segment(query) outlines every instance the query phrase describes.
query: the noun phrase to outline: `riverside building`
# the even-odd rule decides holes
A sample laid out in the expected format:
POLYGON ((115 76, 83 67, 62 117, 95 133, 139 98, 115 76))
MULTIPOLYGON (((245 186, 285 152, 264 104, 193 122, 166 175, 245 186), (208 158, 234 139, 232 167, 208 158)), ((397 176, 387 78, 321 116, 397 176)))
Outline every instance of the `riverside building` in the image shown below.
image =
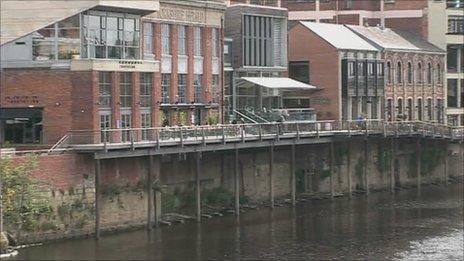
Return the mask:
MULTIPOLYGON (((222 109, 222 23, 225 1, 161 1, 55 1, 49 3, 37 1, 2 1, 1 67, 2 73, 0 108, 0 142, 45 146, 54 144, 67 134, 68 130, 94 130, 96 134, 92 137, 85 137, 91 142, 126 140, 130 139, 128 131, 113 137, 100 137, 99 129, 146 128, 167 125, 189 125, 221 122, 222 109)), ((142 140, 147 138, 147 132, 140 132, 135 139, 142 140)))

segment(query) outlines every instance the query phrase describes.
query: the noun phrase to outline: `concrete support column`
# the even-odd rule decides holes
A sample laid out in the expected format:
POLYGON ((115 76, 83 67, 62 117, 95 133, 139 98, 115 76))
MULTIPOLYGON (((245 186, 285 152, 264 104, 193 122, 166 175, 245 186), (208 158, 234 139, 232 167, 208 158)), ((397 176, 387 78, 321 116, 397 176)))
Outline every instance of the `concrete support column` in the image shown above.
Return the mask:
POLYGON ((347 143, 347 170, 348 188, 348 192, 350 198, 352 195, 352 185, 351 168, 351 143, 349 140, 347 143))
POLYGON ((234 186, 235 206, 235 214, 238 216, 240 213, 240 200, 239 173, 239 152, 238 148, 235 148, 235 155, 234 162, 235 160, 234 169, 234 186))
POLYGON ((334 156, 334 142, 331 142, 330 145, 330 182, 330 191, 331 197, 333 200, 334 196, 334 167, 335 163, 334 156))
POLYGON ((195 173, 196 185, 195 189, 196 195, 196 218, 197 222, 201 222, 201 186, 200 182, 201 156, 201 152, 196 152, 196 169, 195 173))
POLYGON ((292 205, 295 206, 296 206, 296 160, 295 156, 296 152, 296 145, 294 144, 292 144, 291 149, 291 174, 290 172, 291 178, 291 193, 292 205))
POLYGON ((417 167, 417 187, 419 190, 420 192, 421 186, 421 182, 422 184, 421 177, 421 155, 422 151, 421 140, 419 137, 416 142, 417 167))
POLYGON ((365 138, 364 143, 364 165, 364 174, 366 195, 369 195, 370 190, 369 187, 368 167, 369 161, 368 141, 368 140, 369 139, 365 138))
MULTIPOLYGON (((446 151, 444 159, 444 184, 447 185, 448 185, 448 172, 449 156, 449 152, 447 147, 446 146, 446 151)), ((447 146, 447 144, 444 145, 447 146)))
POLYGON ((390 189, 391 193, 395 193, 395 178, 394 174, 395 168, 394 164, 395 162, 395 156, 396 152, 395 147, 395 139, 393 138, 391 138, 390 143, 390 155, 391 153, 390 160, 390 189))
POLYGON ((95 185, 94 183, 95 189, 95 238, 98 239, 100 238, 100 189, 101 183, 100 185, 101 167, 101 161, 98 159, 96 159, 94 169, 95 167, 95 181, 94 179, 95 185))
POLYGON ((274 159, 274 144, 271 144, 270 149, 270 153, 269 172, 269 182, 270 190, 269 194, 270 200, 270 207, 273 208, 274 208, 274 181, 273 177, 274 159))

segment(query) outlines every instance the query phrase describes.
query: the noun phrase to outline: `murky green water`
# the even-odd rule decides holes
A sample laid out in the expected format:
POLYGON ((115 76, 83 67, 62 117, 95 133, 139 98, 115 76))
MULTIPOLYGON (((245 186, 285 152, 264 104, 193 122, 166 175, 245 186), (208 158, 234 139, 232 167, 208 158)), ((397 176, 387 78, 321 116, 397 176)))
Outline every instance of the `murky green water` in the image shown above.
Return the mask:
POLYGON ((357 196, 351 199, 320 200, 302 204, 296 208, 282 207, 272 211, 265 208, 255 211, 248 211, 237 218, 231 215, 207 220, 200 224, 194 222, 170 227, 162 227, 151 232, 141 231, 105 236, 99 242, 92 239, 73 240, 36 247, 21 250, 17 259, 54 259, 58 260, 73 259, 156 259, 160 260, 227 259, 369 259, 429 260, 463 259, 463 184, 455 184, 447 187, 441 186, 430 186, 424 187, 419 197, 416 190, 404 190, 393 196, 388 192, 372 193, 369 197, 357 196))

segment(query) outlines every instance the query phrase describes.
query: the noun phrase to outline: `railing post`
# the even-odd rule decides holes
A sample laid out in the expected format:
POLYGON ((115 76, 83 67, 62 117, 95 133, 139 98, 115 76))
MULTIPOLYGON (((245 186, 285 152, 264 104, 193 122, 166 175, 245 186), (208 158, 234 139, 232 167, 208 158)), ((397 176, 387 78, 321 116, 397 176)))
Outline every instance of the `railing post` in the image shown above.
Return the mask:
POLYGON ((245 131, 244 124, 242 124, 240 125, 241 139, 242 143, 246 142, 245 141, 245 131))
POLYGON ((259 140, 262 141, 263 140, 262 135, 262 127, 260 123, 258 126, 258 128, 259 140))
POLYGON ((296 123, 296 132, 297 138, 299 141, 300 138, 300 134, 299 125, 300 124, 296 123))
POLYGON ((135 151, 133 150, 135 150, 134 140, 133 133, 133 129, 131 129, 129 130, 130 136, 131 150, 135 151))
POLYGON ((368 130, 368 122, 370 122, 366 119, 364 123, 365 123, 365 135, 368 136, 369 135, 368 130))
POLYGON ((104 143, 103 141, 104 145, 104 151, 107 152, 108 152, 107 143, 107 132, 104 128, 102 131, 103 131, 103 135, 104 143))
POLYGON ((351 137, 351 122, 349 121, 347 121, 348 135, 348 137, 351 137))
POLYGON ((280 132, 281 130, 279 129, 283 129, 283 123, 279 123, 281 124, 277 124, 276 127, 277 132, 276 133, 276 139, 279 140, 280 140, 280 132))
POLYGON ((387 137, 386 128, 386 122, 384 121, 382 121, 383 135, 385 139, 387 137))
POLYGON ((184 147, 183 136, 183 130, 181 126, 179 131, 180 135, 180 139, 181 147, 184 147))
POLYGON ((155 136, 157 144, 155 145, 157 145, 157 149, 160 149, 160 134, 158 129, 155 129, 155 136))
POLYGON ((202 140, 203 146, 206 146, 206 136, 204 127, 202 127, 202 140))
POLYGON ((320 137, 319 130, 320 126, 319 128, 320 125, 321 124, 316 122, 316 137, 319 138, 320 137))
POLYGON ((225 130, 225 126, 223 124, 222 127, 222 138, 223 144, 226 144, 225 130))

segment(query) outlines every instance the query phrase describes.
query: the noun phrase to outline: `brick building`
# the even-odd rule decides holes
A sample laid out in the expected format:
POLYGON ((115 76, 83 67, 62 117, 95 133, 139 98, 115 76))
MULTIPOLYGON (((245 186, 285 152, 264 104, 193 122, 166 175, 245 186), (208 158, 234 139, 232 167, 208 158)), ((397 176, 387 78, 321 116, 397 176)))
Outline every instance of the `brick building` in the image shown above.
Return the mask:
POLYGON ((409 120, 430 121, 443 123, 444 119, 445 95, 446 91, 444 86, 445 60, 445 51, 431 44, 417 34, 385 28, 356 26, 347 26, 349 28, 382 51, 382 57, 385 61, 386 83, 385 97, 386 101, 385 113, 388 120, 409 120))
POLYGON ((282 6, 289 9, 289 20, 307 21, 333 23, 342 24, 380 26, 391 28, 415 31, 420 32, 422 36, 427 37, 428 31, 428 4, 429 0, 420 0, 416 1, 406 0, 301 0, 294 1, 282 1, 282 6))
MULTIPOLYGON (((71 130, 94 130, 97 134, 100 129, 121 128, 145 128, 164 125, 186 125, 220 121, 222 93, 222 20, 225 7, 224 1, 211 1, 207 3, 195 1, 91 1, 79 2, 55 1, 51 7, 41 2, 29 1, 16 5, 2 2, 2 31, 1 48, 2 70, 0 92, 0 143, 52 145, 71 130), (34 14, 48 14, 45 18, 34 14)), ((121 135, 105 138, 116 140, 127 140, 129 133, 122 131, 121 135)), ((90 138, 95 142, 102 141, 99 133, 90 138)), ((141 132, 136 139, 144 139, 148 133, 141 132)))
POLYGON ((311 97, 311 103, 317 112, 318 119, 337 120, 351 120, 361 116, 376 119, 383 119, 382 109, 384 102, 384 63, 379 50, 343 25, 339 25, 309 22, 298 22, 289 32, 289 66, 290 74, 297 72, 309 79, 309 83, 322 88, 311 97))
POLYGON ((314 113, 310 106, 310 96, 316 88, 304 82, 288 78, 287 57, 287 9, 280 7, 280 1, 261 0, 257 1, 248 0, 246 1, 230 1, 225 16, 225 35, 228 40, 226 48, 227 69, 225 73, 225 99, 227 106, 227 114, 231 120, 237 117, 249 122, 264 122, 278 120, 284 113, 287 120, 314 120, 314 113))

